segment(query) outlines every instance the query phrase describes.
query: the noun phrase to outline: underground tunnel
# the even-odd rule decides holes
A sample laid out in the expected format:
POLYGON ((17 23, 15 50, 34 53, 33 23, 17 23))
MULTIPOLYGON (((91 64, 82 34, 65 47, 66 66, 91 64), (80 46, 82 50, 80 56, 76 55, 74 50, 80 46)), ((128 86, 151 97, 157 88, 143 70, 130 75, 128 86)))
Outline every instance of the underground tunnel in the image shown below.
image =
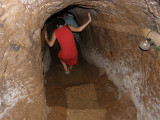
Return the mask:
MULTIPOLYGON (((159 54, 160 38, 159 22, 160 15, 159 0, 120 0, 107 0, 103 1, 99 0, 78 0, 74 1, 66 0, 52 1, 36 0, 7 0, 5 1, 0 1, 0 50, 0 116, 0 120, 45 120, 49 119, 72 120, 78 119, 87 120, 91 119, 100 120, 127 120, 131 119, 136 120, 156 120, 160 119, 160 106, 159 83, 160 69, 159 62, 160 58, 159 54), (69 6, 76 6, 70 9, 74 15, 79 25, 81 25, 88 20, 87 13, 90 12, 93 21, 80 33, 81 39, 81 48, 78 65, 73 68, 70 75, 66 76, 60 63, 53 64, 53 62, 49 65, 46 63, 50 58, 46 60, 43 56, 50 57, 45 54, 45 50, 50 49, 45 47, 44 43, 41 39, 41 31, 46 20, 51 16, 67 8, 69 6), (82 96, 78 101, 75 96, 82 96), (49 91, 50 87, 54 91, 49 91), (77 103, 82 102, 76 107, 77 103), (49 69, 44 66, 49 66, 49 69), (87 92, 84 90, 91 90, 87 92), (52 100, 53 97, 57 98, 52 100)), ((56 55, 51 59, 57 61, 56 55)))

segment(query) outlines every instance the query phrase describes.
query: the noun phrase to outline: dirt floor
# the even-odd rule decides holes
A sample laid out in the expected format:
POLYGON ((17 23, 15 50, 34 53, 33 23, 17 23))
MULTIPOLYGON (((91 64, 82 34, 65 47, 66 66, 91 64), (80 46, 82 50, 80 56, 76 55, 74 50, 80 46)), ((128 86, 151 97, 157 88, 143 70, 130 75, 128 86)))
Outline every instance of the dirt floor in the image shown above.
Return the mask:
POLYGON ((77 65, 72 68, 74 69, 71 70, 69 75, 65 75, 63 67, 57 57, 54 57, 52 63, 50 70, 46 75, 45 78, 46 82, 45 86, 46 92, 46 99, 48 107, 48 120, 136 120, 136 109, 133 103, 128 95, 124 96, 120 99, 118 101, 118 90, 116 86, 110 81, 108 80, 107 75, 103 74, 104 75, 100 75, 98 68, 84 60, 79 53, 79 61, 77 65), (92 115, 94 114, 95 116, 92 115))

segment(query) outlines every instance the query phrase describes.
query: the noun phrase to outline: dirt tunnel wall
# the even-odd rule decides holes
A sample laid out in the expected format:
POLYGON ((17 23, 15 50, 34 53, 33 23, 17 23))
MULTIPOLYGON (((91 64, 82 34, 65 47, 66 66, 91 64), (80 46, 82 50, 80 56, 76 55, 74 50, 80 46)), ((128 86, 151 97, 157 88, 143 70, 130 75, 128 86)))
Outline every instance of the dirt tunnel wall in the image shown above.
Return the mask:
MULTIPOLYGON (((90 26, 87 27, 82 33, 82 49, 83 55, 88 61, 93 63, 100 67, 101 72, 107 73, 111 81, 113 81, 121 93, 119 97, 126 93, 130 94, 137 108, 137 112, 138 120, 156 120, 160 117, 159 110, 159 76, 160 78, 159 69, 159 53, 152 46, 149 51, 141 51, 138 46, 140 41, 144 39, 150 28, 148 26, 154 23, 157 25, 157 31, 160 23, 159 20, 160 17, 159 12, 159 2, 155 0, 122 0, 120 3, 118 0, 110 1, 94 1, 90 0, 86 1, 80 0, 76 1, 64 0, 55 1, 31 0, 7 0, 5 1, 0 1, 0 46, 0 109, 0 119, 13 120, 45 120, 47 117, 44 89, 43 69, 41 47, 40 32, 46 19, 51 15, 61 10, 70 5, 76 4, 85 8, 92 8, 92 10, 86 10, 80 8, 76 8, 72 11, 78 19, 81 25, 86 19, 86 11, 91 13, 93 20, 90 26)), ((156 40, 160 39, 159 38, 158 30, 154 36, 150 36, 156 40)))

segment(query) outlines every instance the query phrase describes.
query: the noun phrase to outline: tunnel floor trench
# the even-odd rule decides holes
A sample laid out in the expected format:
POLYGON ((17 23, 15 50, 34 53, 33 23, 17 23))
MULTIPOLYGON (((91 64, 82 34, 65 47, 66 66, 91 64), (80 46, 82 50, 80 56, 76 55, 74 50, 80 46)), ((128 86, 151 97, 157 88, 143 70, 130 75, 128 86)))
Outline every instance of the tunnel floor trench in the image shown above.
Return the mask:
POLYGON ((64 72, 63 67, 56 56, 54 58, 52 62, 50 70, 49 70, 45 76, 45 78, 46 84, 45 82, 46 99, 48 111, 48 120, 116 120, 120 118, 120 120, 136 120, 136 110, 132 101, 131 101, 129 96, 125 96, 120 99, 118 99, 118 90, 116 86, 110 81, 108 79, 106 75, 104 74, 100 74, 98 68, 92 64, 88 63, 79 53, 79 57, 78 64, 74 66, 69 75, 65 75, 64 72))

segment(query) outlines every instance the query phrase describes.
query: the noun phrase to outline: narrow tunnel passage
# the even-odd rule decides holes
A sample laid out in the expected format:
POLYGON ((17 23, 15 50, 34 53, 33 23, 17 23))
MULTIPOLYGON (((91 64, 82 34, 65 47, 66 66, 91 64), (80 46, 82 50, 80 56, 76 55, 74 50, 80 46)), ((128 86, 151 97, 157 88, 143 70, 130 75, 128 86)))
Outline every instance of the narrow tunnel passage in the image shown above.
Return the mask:
MULTIPOLYGON (((71 10, 74 14, 79 24, 83 24, 87 19, 87 12, 91 13, 93 20, 91 24, 81 33, 82 42, 81 47, 82 56, 79 57, 79 66, 76 66, 72 71, 72 73, 77 70, 82 74, 85 70, 83 69, 81 73, 79 70, 82 66, 91 66, 94 64, 96 67, 92 73, 97 73, 97 76, 92 75, 99 80, 96 81, 110 80, 110 81, 114 82, 110 84, 117 86, 115 88, 118 92, 112 103, 107 104, 106 110, 103 106, 103 113, 106 112, 106 117, 113 119, 120 119, 124 120, 126 115, 122 114, 125 110, 121 110, 118 114, 114 111, 119 111, 122 105, 123 107, 127 104, 132 105, 132 102, 126 102, 127 99, 133 101, 133 110, 136 106, 137 114, 137 120, 156 120, 160 119, 160 73, 160 25, 160 9, 158 0, 75 0, 2 0, 0 3, 0 40, 0 93, 0 120, 47 120, 47 111, 51 115, 61 115, 61 109, 68 116, 71 112, 67 102, 63 102, 62 107, 54 107, 58 102, 54 103, 52 100, 52 105, 48 103, 49 99, 47 99, 47 105, 44 84, 44 74, 47 75, 47 69, 43 69, 44 58, 42 62, 41 42, 40 40, 41 30, 47 18, 70 5, 75 5, 82 6, 71 10), (140 42, 145 45, 147 36, 152 43, 154 40, 154 46, 150 46, 150 43, 147 41, 149 45, 144 49, 139 49, 140 42), (59 114, 54 114, 55 112, 59 112, 59 114), (111 105, 119 106, 118 108, 111 105), (92 8, 90 9, 83 9, 85 8, 92 8), (151 34, 148 33, 152 30, 151 34)), ((78 83, 67 84, 63 89, 67 89, 73 87, 83 85, 91 85, 95 90, 94 95, 97 96, 96 104, 102 105, 101 100, 98 96, 96 86, 97 84, 101 84, 90 79, 91 82, 78 83)), ((54 69, 61 71, 62 70, 60 66, 56 66, 54 69)), ((71 75, 76 75, 71 73, 70 76, 65 76, 63 78, 68 80, 71 75)), ((94 110, 88 112, 94 115, 94 110)), ((104 118, 104 114, 102 114, 102 119, 104 118)), ((67 101, 67 93, 65 97, 67 101)), ((87 67, 86 70, 91 70, 87 67)), ((73 119, 69 117, 66 119, 73 119)), ((81 113, 85 113, 83 110, 81 113)), ((55 65, 60 63, 55 63, 55 65)))
MULTIPOLYGON (((130 98, 130 96, 126 95, 118 99, 119 93, 118 88, 109 80, 106 74, 102 72, 94 65, 88 62, 83 58, 81 49, 78 49, 79 54, 78 59, 78 64, 74 66, 69 75, 64 74, 64 70, 63 66, 58 58, 58 52, 60 47, 57 41, 54 46, 50 48, 51 63, 49 71, 45 75, 45 82, 46 98, 48 109, 48 120, 54 120, 52 119, 63 120, 107 120, 105 119, 114 120, 120 119, 127 120, 131 119, 136 120, 137 117, 136 114, 137 113, 134 104, 130 98)), ((48 28, 48 33, 51 34, 50 32, 54 30, 54 25, 53 28, 48 28)), ((51 17, 55 23, 56 15, 52 15, 51 17)), ((69 9, 71 12, 74 8, 73 6, 72 9, 69 9)), ((52 22, 50 26, 54 24, 52 22)), ((82 48, 83 50, 83 45, 82 48)))
POLYGON ((46 75, 45 78, 46 82, 45 86, 46 92, 46 97, 48 109, 48 120, 54 120, 52 119, 63 120, 107 120, 105 119, 114 120, 121 119, 126 120, 133 119, 131 120, 136 120, 136 109, 133 103, 129 97, 127 95, 118 100, 118 90, 116 86, 110 81, 108 79, 106 75, 105 74, 101 75, 100 74, 98 68, 96 67, 92 64, 90 64, 81 57, 79 57, 79 63, 72 70, 70 75, 65 75, 64 72, 63 67, 57 59, 57 62, 52 62, 52 65, 49 71, 46 75))

